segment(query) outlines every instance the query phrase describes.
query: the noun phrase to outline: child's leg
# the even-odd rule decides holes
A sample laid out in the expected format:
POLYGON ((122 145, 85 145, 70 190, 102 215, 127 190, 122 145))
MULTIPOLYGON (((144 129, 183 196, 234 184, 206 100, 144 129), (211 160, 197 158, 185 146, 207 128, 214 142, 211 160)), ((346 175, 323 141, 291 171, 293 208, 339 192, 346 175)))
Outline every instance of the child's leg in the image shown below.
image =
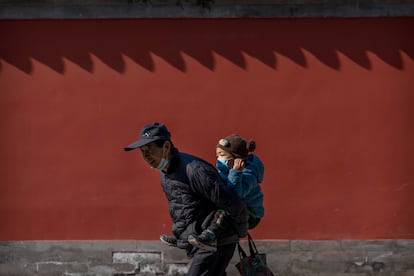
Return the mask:
POLYGON ((208 226, 206 230, 210 232, 215 239, 216 239, 219 237, 222 232, 228 225, 227 219, 225 218, 225 214, 224 210, 217 210, 214 217, 209 226, 208 226))
POLYGON ((200 248, 211 251, 217 251, 217 239, 222 232, 228 224, 227 220, 225 217, 225 212, 222 210, 217 210, 214 216, 207 228, 199 235, 189 235, 188 242, 194 246, 200 248))

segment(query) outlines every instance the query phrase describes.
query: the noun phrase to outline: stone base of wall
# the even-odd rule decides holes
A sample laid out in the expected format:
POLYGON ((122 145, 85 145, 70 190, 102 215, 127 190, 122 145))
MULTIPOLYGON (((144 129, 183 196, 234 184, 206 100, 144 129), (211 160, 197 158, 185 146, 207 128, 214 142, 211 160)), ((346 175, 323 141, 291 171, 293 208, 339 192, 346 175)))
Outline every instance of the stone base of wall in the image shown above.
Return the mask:
POLYGON ((398 17, 414 16, 414 4, 412 0, 339 0, 333 1, 327 0, 235 0, 205 1, 206 4, 197 4, 200 0, 0 0, 0 19, 97 19, 120 18, 220 18, 242 18, 297 17, 301 18, 306 17, 398 17))
MULTIPOLYGON (((14 241, 12 242, 0 242, 0 275, 127 275, 185 275, 189 262, 183 250, 167 246, 158 241, 14 241)), ((328 240, 324 241, 294 240, 257 240, 256 244, 259 252, 267 253, 267 262, 276 275, 336 276, 381 275, 409 276, 414 275, 414 240, 328 240)), ((234 258, 228 268, 228 275, 238 275, 235 265, 238 261, 237 249, 234 258)), ((247 250, 247 242, 242 240, 241 245, 247 250)))

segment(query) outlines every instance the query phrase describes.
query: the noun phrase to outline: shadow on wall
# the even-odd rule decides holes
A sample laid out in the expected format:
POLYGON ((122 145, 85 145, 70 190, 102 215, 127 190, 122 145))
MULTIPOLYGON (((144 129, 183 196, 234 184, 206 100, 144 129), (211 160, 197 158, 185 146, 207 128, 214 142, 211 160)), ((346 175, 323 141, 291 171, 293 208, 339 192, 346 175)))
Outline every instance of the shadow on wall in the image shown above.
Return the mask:
POLYGON ((306 69, 308 65, 304 51, 309 52, 326 65, 336 70, 342 69, 338 53, 343 54, 365 69, 371 69, 372 65, 367 53, 371 52, 391 66, 401 70, 405 68, 400 54, 404 53, 414 59, 414 41, 411 36, 414 25, 414 18, 365 18, 297 19, 138 19, 116 20, 56 20, 0 21, 0 59, 15 66, 28 74, 33 72, 32 58, 48 66, 55 71, 63 74, 65 70, 63 58, 70 60, 89 72, 95 71, 91 56, 95 56, 110 67, 120 73, 124 72, 126 67, 123 56, 127 56, 148 71, 156 71, 152 55, 158 56, 179 70, 185 72, 187 68, 182 54, 190 56, 209 69, 214 70, 216 64, 212 53, 217 53, 241 68, 246 69, 245 54, 253 57, 274 69, 278 68, 277 56, 281 54, 306 69))

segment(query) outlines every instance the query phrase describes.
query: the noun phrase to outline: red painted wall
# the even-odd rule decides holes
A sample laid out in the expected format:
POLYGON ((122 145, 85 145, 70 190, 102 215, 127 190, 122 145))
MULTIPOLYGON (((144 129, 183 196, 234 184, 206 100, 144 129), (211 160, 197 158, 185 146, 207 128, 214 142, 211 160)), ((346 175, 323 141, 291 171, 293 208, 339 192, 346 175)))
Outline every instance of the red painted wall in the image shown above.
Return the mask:
POLYGON ((266 215, 264 221, 254 232, 255 237, 266 239, 339 239, 414 238, 413 198, 414 194, 414 63, 413 18, 343 19, 297 19, 184 19, 12 21, 0 21, 0 240, 80 239, 158 239, 159 233, 169 233, 171 225, 165 198, 160 187, 158 173, 146 166, 138 152, 124 152, 122 147, 136 139, 140 126, 151 121, 164 121, 172 132, 175 144, 183 151, 194 153, 214 163, 214 147, 219 138, 234 132, 257 139, 257 152, 265 161, 266 171, 264 186, 266 215))

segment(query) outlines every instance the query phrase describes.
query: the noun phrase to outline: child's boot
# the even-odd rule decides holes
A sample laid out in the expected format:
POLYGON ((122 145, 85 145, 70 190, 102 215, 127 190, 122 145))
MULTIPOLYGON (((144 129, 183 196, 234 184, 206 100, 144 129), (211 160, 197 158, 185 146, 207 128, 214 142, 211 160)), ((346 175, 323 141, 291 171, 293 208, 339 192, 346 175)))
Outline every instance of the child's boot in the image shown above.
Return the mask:
POLYGON ((212 231, 208 230, 204 230, 200 235, 190 235, 188 238, 188 242, 192 245, 199 248, 209 251, 217 251, 217 240, 215 235, 212 231))

